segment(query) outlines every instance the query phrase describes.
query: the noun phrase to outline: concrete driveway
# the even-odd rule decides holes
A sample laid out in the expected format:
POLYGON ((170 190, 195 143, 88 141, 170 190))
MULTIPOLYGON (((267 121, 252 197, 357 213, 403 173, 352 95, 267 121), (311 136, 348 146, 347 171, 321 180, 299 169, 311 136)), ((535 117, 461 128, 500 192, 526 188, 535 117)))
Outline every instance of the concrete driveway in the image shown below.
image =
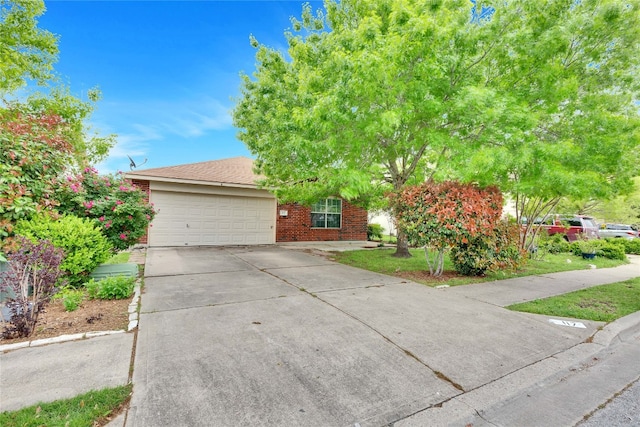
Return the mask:
POLYGON ((127 420, 127 426, 235 426, 242 425, 313 426, 379 426, 397 422, 581 343, 592 334, 600 324, 585 322, 586 328, 571 328, 550 324, 546 318, 508 311, 496 305, 394 278, 340 265, 309 253, 269 246, 244 248, 168 248, 148 250, 134 373, 134 392, 127 420))

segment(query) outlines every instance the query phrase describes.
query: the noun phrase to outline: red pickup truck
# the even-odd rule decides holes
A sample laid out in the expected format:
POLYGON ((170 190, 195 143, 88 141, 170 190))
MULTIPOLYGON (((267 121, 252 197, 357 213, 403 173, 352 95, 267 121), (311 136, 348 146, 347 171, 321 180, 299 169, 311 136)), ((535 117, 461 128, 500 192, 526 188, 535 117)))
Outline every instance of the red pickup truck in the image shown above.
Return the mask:
POLYGON ((599 238, 598 226, 594 218, 580 215, 569 216, 557 215, 548 216, 545 221, 537 223, 546 230, 549 235, 562 234, 567 241, 572 242, 576 240, 583 239, 599 238))

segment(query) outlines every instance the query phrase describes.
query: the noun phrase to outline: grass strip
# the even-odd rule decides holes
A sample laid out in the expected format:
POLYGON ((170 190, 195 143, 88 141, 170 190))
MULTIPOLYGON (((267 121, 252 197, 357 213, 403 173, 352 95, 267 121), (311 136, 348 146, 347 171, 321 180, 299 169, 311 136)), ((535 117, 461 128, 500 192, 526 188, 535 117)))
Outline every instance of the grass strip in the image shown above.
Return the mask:
POLYGON ((7 411, 0 413, 0 425, 4 427, 36 427, 40 426, 55 427, 59 426, 78 427, 87 427, 104 425, 109 421, 108 416, 121 408, 131 394, 132 386, 128 385, 92 391, 69 399, 63 399, 48 403, 41 403, 15 411, 7 411))
MULTIPOLYGON (((428 270, 423 249, 411 249, 412 258, 396 258, 391 256, 396 250, 392 248, 381 248, 361 250, 338 252, 333 255, 335 261, 355 267, 384 274, 406 277, 410 277, 411 280, 431 286, 442 284, 444 279, 432 278, 427 275, 423 275, 416 277, 407 276, 407 273, 423 272, 428 270)), ((593 264, 598 268, 607 268, 626 264, 628 261, 613 260, 598 257, 592 260, 586 260, 572 254, 548 254, 541 260, 530 259, 525 266, 515 271, 511 270, 504 270, 488 273, 484 276, 462 277, 446 277, 445 283, 452 286, 491 281, 525 276, 567 271, 589 269, 593 264)), ((454 268, 446 253, 444 267, 445 272, 453 272, 454 268)))
POLYGON ((640 310, 640 278, 635 278, 627 281, 593 287, 553 297, 516 304, 506 307, 511 310, 538 314, 596 321, 610 322, 640 310))

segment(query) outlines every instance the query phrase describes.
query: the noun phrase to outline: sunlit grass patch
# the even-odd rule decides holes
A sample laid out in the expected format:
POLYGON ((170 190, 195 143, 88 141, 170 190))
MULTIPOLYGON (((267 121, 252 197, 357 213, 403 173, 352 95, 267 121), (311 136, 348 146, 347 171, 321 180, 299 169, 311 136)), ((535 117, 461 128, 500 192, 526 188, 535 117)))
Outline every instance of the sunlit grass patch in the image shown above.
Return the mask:
POLYGON ((115 411, 119 410, 129 397, 132 389, 131 384, 118 387, 92 391, 69 399, 64 399, 48 403, 41 403, 15 411, 7 411, 0 413, 0 425, 4 427, 36 427, 41 426, 54 427, 61 426, 77 427, 98 426, 105 425, 108 420, 107 417, 115 411))
POLYGON ((511 310, 555 316, 598 321, 610 322, 640 310, 640 278, 635 278, 627 281, 593 287, 558 296, 512 305, 506 308, 511 310))

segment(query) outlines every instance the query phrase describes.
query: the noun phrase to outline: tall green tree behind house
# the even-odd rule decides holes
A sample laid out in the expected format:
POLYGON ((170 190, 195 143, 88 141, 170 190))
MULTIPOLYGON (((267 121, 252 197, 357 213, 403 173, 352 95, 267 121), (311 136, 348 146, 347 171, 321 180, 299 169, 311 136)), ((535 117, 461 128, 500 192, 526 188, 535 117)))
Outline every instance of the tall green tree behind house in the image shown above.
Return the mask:
MULTIPOLYGON (((434 178, 459 177, 484 184, 498 184, 517 199, 521 218, 524 207, 551 207, 564 195, 608 194, 627 189, 637 161, 637 109, 631 101, 638 98, 638 0, 547 0, 536 2, 517 0, 480 4, 466 0, 344 0, 340 2, 325 1, 325 12, 304 5, 301 20, 292 19, 292 32, 287 32, 288 52, 261 45, 255 38, 257 68, 253 76, 243 75, 241 94, 233 113, 240 138, 257 158, 257 169, 267 177, 262 184, 274 189, 280 199, 309 202, 333 194, 365 204, 382 198, 384 191, 400 191, 405 185, 434 178), (630 158, 621 155, 635 149, 630 158)), ((399 236, 397 255, 406 255, 406 240, 399 236)))

